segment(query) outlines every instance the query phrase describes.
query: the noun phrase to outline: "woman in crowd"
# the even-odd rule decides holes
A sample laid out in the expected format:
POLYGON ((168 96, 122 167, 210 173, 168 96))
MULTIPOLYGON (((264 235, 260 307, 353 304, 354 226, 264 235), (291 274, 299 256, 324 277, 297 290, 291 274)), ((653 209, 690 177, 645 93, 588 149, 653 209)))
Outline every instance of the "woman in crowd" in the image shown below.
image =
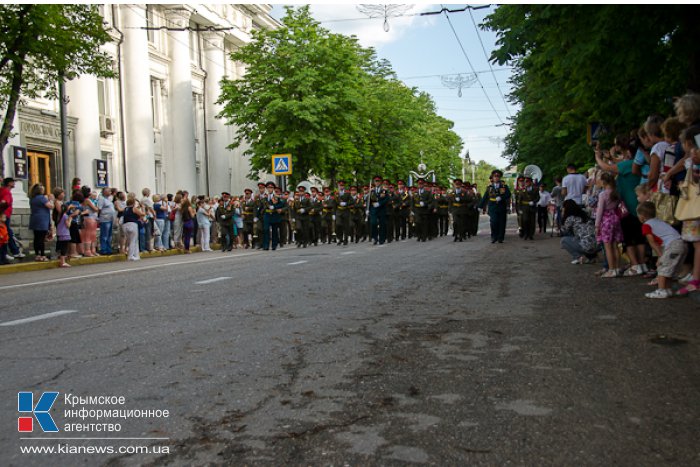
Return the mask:
POLYGON ((603 192, 599 195, 595 221, 596 231, 596 237, 598 241, 603 243, 607 260, 609 266, 608 271, 600 276, 604 278, 620 277, 619 262, 619 255, 617 244, 623 241, 621 222, 621 217, 618 212, 618 208, 621 204, 621 200, 616 188, 615 180, 612 174, 606 172, 601 175, 601 179, 604 188, 603 192))
POLYGON ((144 212, 145 216, 142 223, 142 230, 143 236, 140 240, 141 251, 146 251, 150 252, 154 251, 154 243, 153 228, 155 216, 155 212, 153 208, 153 201, 151 198, 151 192, 149 188, 144 188, 142 191, 142 198, 139 203, 143 212, 144 212))
POLYGON ((123 218, 123 229, 125 233, 128 252, 127 260, 135 261, 140 259, 138 234, 139 228, 139 224, 145 215, 145 213, 137 206, 137 202, 135 198, 135 194, 131 193, 127 197, 123 218))
POLYGON ((71 199, 66 205, 66 212, 71 220, 70 231, 71 241, 70 239, 69 254, 71 258, 80 258, 82 251, 80 247, 82 242, 80 231, 83 221, 83 216, 88 214, 83 205, 85 200, 81 190, 75 190, 72 194, 71 199))
POLYGON ((153 209, 155 213, 155 217, 154 224, 155 224, 154 231, 159 231, 161 235, 156 235, 154 247, 157 251, 164 251, 164 241, 169 241, 165 231, 165 223, 167 215, 167 203, 163 201, 160 195, 154 194, 153 197, 153 209))
POLYGON ((610 152, 621 154, 622 160, 616 163, 611 163, 605 160, 599 146, 596 147, 595 156, 598 166, 605 171, 617 175, 616 183, 617 191, 630 214, 621 219, 621 225, 625 250, 630 261, 630 267, 625 271, 624 276, 634 276, 641 275, 647 272, 647 267, 645 263, 645 250, 646 240, 643 235, 641 223, 637 217, 636 208, 638 203, 635 189, 640 183, 640 176, 634 174, 632 153, 633 149, 630 145, 626 135, 620 135, 615 138, 615 142, 610 152))
POLYGON ((584 264, 594 262, 598 248, 595 232, 595 227, 593 222, 581 207, 573 200, 568 200, 563 203, 562 212, 562 234, 561 245, 572 257, 572 264, 584 264))
POLYGON ((243 233, 243 218, 242 214, 241 203, 238 197, 234 197, 233 200, 234 211, 233 220, 234 222, 233 227, 234 233, 233 233, 235 241, 233 248, 237 249, 241 247, 242 243, 243 233))
POLYGON ((45 253, 45 242, 51 229, 51 211, 54 207, 53 200, 53 195, 46 196, 44 186, 40 184, 35 184, 30 191, 30 216, 29 229, 33 231, 34 235, 34 241, 35 261, 42 262, 50 261, 45 253))
POLYGON ((180 205, 182 224, 182 233, 185 253, 190 253, 190 244, 194 231, 194 219, 196 215, 195 211, 192 207, 188 198, 184 198, 180 205))
POLYGON ((197 200, 197 209, 196 216, 202 251, 212 251, 210 247, 210 237, 211 221, 213 217, 212 210, 208 203, 208 199, 197 200))
POLYGON ((179 191, 175 196, 173 200, 173 204, 172 209, 174 212, 173 228, 174 244, 175 248, 182 249, 183 243, 183 230, 182 207, 183 196, 179 191))
POLYGON ((86 213, 83 218, 83 224, 80 233, 83 251, 83 255, 87 257, 99 256, 96 251, 97 235, 98 218, 97 193, 91 191, 89 187, 83 187, 83 194, 85 197, 83 204, 86 213))
POLYGON ((126 206, 126 195, 123 191, 118 191, 115 196, 114 201, 114 206, 116 213, 118 228, 118 234, 119 252, 122 254, 126 254, 126 235, 123 228, 123 217, 126 206))

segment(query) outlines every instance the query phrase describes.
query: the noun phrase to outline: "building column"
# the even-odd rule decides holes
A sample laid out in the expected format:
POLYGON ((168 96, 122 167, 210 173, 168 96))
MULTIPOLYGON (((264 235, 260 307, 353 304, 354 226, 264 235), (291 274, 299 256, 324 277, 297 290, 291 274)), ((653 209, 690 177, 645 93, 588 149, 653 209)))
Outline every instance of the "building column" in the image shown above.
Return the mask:
POLYGON ((224 34, 220 32, 207 32, 203 34, 206 72, 205 117, 207 130, 206 134, 209 160, 209 183, 211 196, 216 195, 224 191, 231 192, 230 159, 232 154, 226 147, 230 142, 227 137, 227 130, 224 120, 215 118, 222 110, 223 106, 216 103, 220 94, 220 82, 225 76, 224 34))
POLYGON ((94 159, 101 159, 100 134, 100 120, 98 103, 97 80, 95 76, 86 74, 75 79, 66 81, 66 94, 69 99, 68 106, 68 114, 79 119, 75 134, 76 151, 75 156, 75 173, 70 178, 77 177, 81 179, 83 186, 95 187, 95 181, 94 159))
MULTIPOLYGON (((172 147, 174 148, 173 161, 173 166, 166 169, 168 175, 167 190, 172 191, 182 189, 194 194, 197 186, 196 159, 194 125, 194 112, 192 100, 192 77, 189 38, 189 30, 169 31, 169 46, 171 59, 169 80, 170 84, 169 104, 170 120, 173 131, 172 147)), ((183 9, 171 9, 166 11, 166 17, 169 27, 176 28, 185 28, 189 26, 190 12, 183 9)))
POLYGON ((141 190, 147 187, 153 190, 155 183, 155 169, 153 121, 151 102, 151 87, 148 42, 146 27, 146 16, 145 5, 125 5, 121 7, 124 25, 123 60, 124 106, 126 158, 126 178, 128 191, 140 194, 141 190))

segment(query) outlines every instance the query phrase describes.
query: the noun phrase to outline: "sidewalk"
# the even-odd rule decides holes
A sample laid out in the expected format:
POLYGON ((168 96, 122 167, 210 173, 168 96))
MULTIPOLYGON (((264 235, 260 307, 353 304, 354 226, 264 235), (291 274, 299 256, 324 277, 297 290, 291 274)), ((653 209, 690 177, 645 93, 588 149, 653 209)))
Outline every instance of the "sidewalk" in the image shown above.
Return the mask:
MULTIPOLYGON (((16 273, 53 269, 59 268, 59 260, 53 260, 46 262, 37 262, 32 258, 35 256, 27 254, 27 256, 21 260, 17 260, 12 264, 4 265, 0 265, 0 275, 16 273)), ((127 260, 127 254, 113 254, 93 257, 70 258, 69 264, 74 267, 79 266, 115 262, 123 262, 127 260)), ((164 251, 144 252, 140 253, 140 258, 145 259, 179 255, 185 255, 184 250, 173 249, 164 251)), ((201 252, 200 246, 191 246, 190 251, 194 253, 201 252)), ((220 244, 211 244, 212 250, 220 250, 220 244)))

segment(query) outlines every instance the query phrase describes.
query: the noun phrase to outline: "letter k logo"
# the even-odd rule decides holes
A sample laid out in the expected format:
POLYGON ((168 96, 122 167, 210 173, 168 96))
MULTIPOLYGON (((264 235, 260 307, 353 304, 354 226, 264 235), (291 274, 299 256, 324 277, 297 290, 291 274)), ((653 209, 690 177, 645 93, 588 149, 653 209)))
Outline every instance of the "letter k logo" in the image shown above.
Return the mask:
MULTIPOLYGON (((33 414, 42 430, 45 432, 58 432, 59 430, 49 412, 58 396, 59 392, 43 392, 36 405, 33 404, 33 392, 18 392, 18 412, 23 413, 29 413, 33 414)), ((18 422, 18 432, 33 432, 33 418, 31 417, 19 417, 18 422)))

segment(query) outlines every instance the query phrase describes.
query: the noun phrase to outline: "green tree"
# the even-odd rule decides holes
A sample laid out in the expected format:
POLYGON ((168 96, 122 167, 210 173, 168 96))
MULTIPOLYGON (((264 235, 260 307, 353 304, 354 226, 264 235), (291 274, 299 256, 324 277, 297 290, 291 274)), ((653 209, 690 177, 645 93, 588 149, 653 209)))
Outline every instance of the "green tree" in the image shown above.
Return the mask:
POLYGON ((497 49, 491 54, 494 62, 513 65, 515 69, 511 99, 521 106, 506 142, 505 155, 519 165, 536 164, 542 168, 547 179, 564 172, 567 163, 574 163, 583 169, 594 164, 592 153, 586 142, 586 127, 589 122, 603 122, 609 130, 608 138, 635 129, 651 113, 671 114, 672 97, 700 88, 700 52, 696 46, 700 37, 700 30, 693 22, 700 12, 697 6, 664 4, 656 6, 648 5, 501 5, 486 19, 483 26, 498 33, 497 49))
POLYGON ((230 147, 235 148, 246 142, 250 145, 245 154, 251 156, 251 178, 257 177, 260 171, 270 171, 271 154, 291 152, 294 170, 291 179, 292 185, 312 175, 324 175, 335 170, 335 163, 340 153, 351 157, 356 153, 350 137, 357 122, 355 110, 358 106, 361 80, 369 58, 354 39, 324 30, 311 16, 307 6, 295 10, 289 7, 283 21, 284 27, 275 30, 255 31, 253 41, 232 54, 232 59, 246 64, 246 76, 239 80, 223 80, 220 101, 224 105, 221 116, 236 127, 236 136, 230 147))
MULTIPOLYGON (((56 97, 58 81, 61 75, 76 76, 85 73, 103 77, 114 77, 110 57, 99 48, 111 39, 105 29, 96 5, 24 4, 0 4, 0 109, 4 112, 0 137, 0 154, 4 151, 12 131, 15 116, 21 97, 33 98, 39 96, 56 97)), ((0 157, 0 172, 5 176, 4 158, 0 157)))

